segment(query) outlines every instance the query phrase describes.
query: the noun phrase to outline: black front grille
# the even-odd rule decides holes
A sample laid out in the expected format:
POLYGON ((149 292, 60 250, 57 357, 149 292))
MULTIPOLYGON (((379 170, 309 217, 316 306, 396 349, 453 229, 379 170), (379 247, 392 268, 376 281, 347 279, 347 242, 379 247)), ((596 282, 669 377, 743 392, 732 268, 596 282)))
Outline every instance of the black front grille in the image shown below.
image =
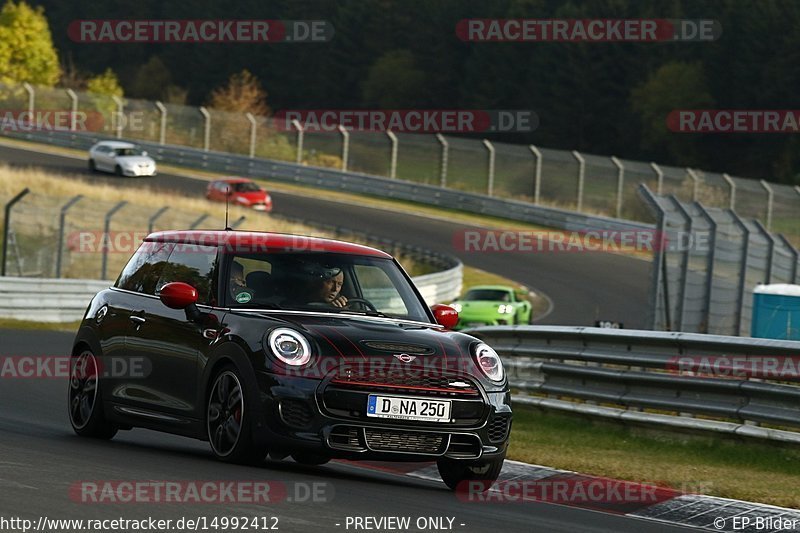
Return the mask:
POLYGON ((291 427, 298 428, 307 428, 313 419, 313 413, 310 407, 304 402, 297 400, 287 399, 281 401, 279 405, 279 412, 284 423, 291 427))
POLYGON ((364 451, 364 447, 361 443, 359 436, 360 432, 360 428, 349 426, 337 426, 332 430, 327 442, 332 448, 351 451, 364 451))
POLYGON ((510 417, 508 416, 497 416, 491 420, 487 428, 489 440, 494 443, 504 441, 507 437, 509 429, 510 417))
POLYGON ((470 380, 460 376, 450 376, 434 371, 411 367, 407 369, 355 368, 345 366, 335 370, 332 383, 338 386, 345 385, 349 388, 364 389, 381 389, 386 391, 411 392, 424 395, 465 396, 480 396, 479 390, 476 385, 470 380))
POLYGON ((447 435, 438 433, 430 433, 386 430, 373 428, 365 428, 366 442, 369 448, 376 451, 399 452, 405 452, 423 454, 442 454, 447 444, 447 435))

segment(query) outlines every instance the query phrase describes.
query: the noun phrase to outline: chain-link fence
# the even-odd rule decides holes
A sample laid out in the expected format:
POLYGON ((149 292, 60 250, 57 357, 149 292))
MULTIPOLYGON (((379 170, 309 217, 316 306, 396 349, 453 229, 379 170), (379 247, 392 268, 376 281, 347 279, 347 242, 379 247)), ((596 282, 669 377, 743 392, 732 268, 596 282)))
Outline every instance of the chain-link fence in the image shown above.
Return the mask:
MULTIPOLYGON (((88 130, 118 137, 232 153, 366 173, 472 192, 625 219, 649 221, 649 214, 636 197, 636 188, 642 183, 659 194, 672 194, 684 202, 698 201, 709 207, 734 209, 741 217, 758 219, 769 231, 783 232, 792 243, 800 246, 800 188, 691 169, 624 160, 606 156, 442 135, 338 130, 330 131, 304 130, 299 122, 158 102, 111 97, 60 89, 25 86, 0 86, 0 105, 16 117, 29 113, 28 120, 48 111, 78 112, 84 120, 68 121, 67 129, 88 130)), ((2 128, 31 126, 23 120, 10 124, 6 119, 2 128)))
POLYGON ((701 202, 681 200, 676 194, 659 195, 643 185, 640 192, 656 217, 660 245, 656 247, 652 270, 651 304, 653 329, 726 335, 749 335, 753 309, 753 291, 758 284, 777 283, 800 283, 800 254, 784 235, 771 233, 757 218, 743 218, 733 210, 722 207, 710 207, 701 202))

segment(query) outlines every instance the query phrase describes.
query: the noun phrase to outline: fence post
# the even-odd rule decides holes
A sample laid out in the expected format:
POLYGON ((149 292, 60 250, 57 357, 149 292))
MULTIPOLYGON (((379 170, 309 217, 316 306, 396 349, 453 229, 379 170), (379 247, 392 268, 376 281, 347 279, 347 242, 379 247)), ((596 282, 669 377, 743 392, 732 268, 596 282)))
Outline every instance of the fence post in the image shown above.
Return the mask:
POLYGON ((387 130, 387 135, 391 142, 391 148, 390 165, 389 176, 392 180, 396 178, 397 161, 398 151, 398 138, 391 130, 387 130))
POLYGON ((65 91, 71 101, 70 126, 70 131, 76 131, 76 127, 78 107, 78 95, 73 90, 68 88, 65 91))
POLYGON ((159 136, 159 144, 163 146, 165 144, 167 117, 168 112, 166 107, 159 100, 154 103, 158 110, 160 115, 159 136))
POLYGON ((170 208, 169 206, 163 206, 153 215, 149 218, 148 223, 148 233, 153 233, 155 223, 158 218, 170 208))
POLYGON ((540 201, 541 175, 542 171, 542 156, 541 152, 537 147, 533 145, 528 145, 535 158, 534 187, 534 204, 538 205, 540 201))
POLYGON ((108 211, 105 216, 104 225, 104 230, 102 246, 102 256, 101 275, 101 279, 106 279, 107 275, 107 263, 108 257, 110 225, 111 219, 115 213, 125 206, 129 202, 125 201, 121 201, 108 211))
POLYGON ((33 117, 35 108, 35 90, 33 86, 27 82, 24 82, 22 85, 28 95, 28 102, 27 111, 31 117, 31 121, 35 122, 33 117))
MULTIPOLYGON (((689 271, 688 267, 690 251, 687 247, 682 250, 681 267, 681 286, 680 284, 676 313, 676 331, 683 331, 688 282, 689 271)), ((673 204, 678 212, 684 220, 684 226, 686 234, 693 237, 693 220, 691 216, 688 212, 674 195, 669 195, 669 199, 673 204)), ((684 244, 679 241, 679 245, 684 244)))
POLYGON ((671 331, 671 325, 669 303, 669 296, 666 284, 667 280, 664 274, 664 266, 666 262, 665 237, 666 218, 665 211, 655 199, 653 194, 643 182, 639 187, 640 195, 656 214, 656 236, 651 283, 649 310, 651 314, 650 329, 654 330, 658 329, 658 307, 660 300, 659 296, 663 286, 663 296, 665 313, 665 331, 671 331))
POLYGON ((84 197, 81 195, 76 195, 71 199, 61 208, 59 218, 59 224, 58 239, 56 261, 56 267, 55 278, 61 278, 63 255, 64 234, 67 211, 74 205, 84 197))
POLYGON ((656 174, 657 178, 657 189, 656 194, 660 196, 663 192, 663 180, 664 174, 660 167, 654 162, 649 163, 656 174))
POLYGON ((292 120, 292 125, 296 128, 297 132, 297 146, 296 163, 301 165, 302 161, 303 148, 304 134, 304 130, 298 119, 292 120))
POLYGON ((249 157, 254 159, 255 152, 257 123, 255 118, 249 111, 245 115, 250 124, 249 152, 249 157))
POLYGON ((766 222, 766 229, 770 232, 772 222, 773 212, 774 192, 772 188, 764 179, 758 180, 767 193, 766 222))
POLYGON ((621 161, 617 158, 615 156, 611 156, 612 162, 616 165, 618 170, 617 183, 616 214, 616 218, 622 218, 623 196, 624 178, 624 174, 625 168, 621 161))
POLYGON ((687 175, 689 175, 693 182, 692 197, 692 201, 698 201, 700 179, 696 172, 690 168, 686 168, 687 175))
POLYGON ((757 219, 753 219, 754 224, 758 230, 768 243, 767 258, 767 263, 765 271, 764 283, 767 284, 771 283, 773 268, 773 257, 775 246, 775 237, 772 236, 767 228, 757 219))
POLYGON ((737 290, 737 301, 738 307, 735 318, 735 332, 733 335, 741 335, 741 324, 744 305, 744 294, 746 286, 746 279, 749 248, 749 238, 750 232, 737 214, 731 209, 726 211, 733 220, 735 225, 742 231, 743 237, 743 246, 737 290))
POLYGON ((112 99, 117 105, 115 130, 116 130, 116 138, 122 138, 122 132, 123 126, 122 122, 124 114, 124 103, 123 99, 115 95, 112 95, 112 99))
POLYGON ((437 140, 440 142, 442 149, 441 153, 440 176, 440 187, 445 188, 447 185, 447 176, 449 144, 446 139, 441 133, 437 133, 436 136, 437 140))
POLYGON ((488 166, 487 193, 489 197, 493 196, 493 192, 495 175, 495 148, 489 140, 485 139, 484 138, 483 143, 486 147, 488 151, 488 166))
POLYGON ((200 216, 195 222, 190 225, 190 230, 193 230, 197 228, 202 222, 206 220, 206 219, 210 216, 206 213, 200 216))
POLYGON ((572 153, 574 157, 575 157, 579 164, 578 178, 577 193, 577 204, 576 209, 578 212, 582 212, 583 199, 584 189, 585 167, 585 160, 577 150, 573 150, 572 153))
POLYGON ((734 180, 727 173, 723 173, 722 176, 727 183, 730 189, 729 193, 730 193, 729 209, 735 209, 736 191, 736 185, 734 180))
POLYGON ((342 136, 342 171, 348 171, 349 151, 349 141, 350 137, 349 133, 345 127, 342 124, 338 125, 338 129, 342 136))
POLYGON ((210 138, 211 118, 210 114, 206 108, 200 105, 199 112, 204 116, 204 138, 203 151, 209 151, 210 142, 210 138))
POLYGON ((6 274, 6 267, 7 251, 10 229, 10 216, 12 207, 31 191, 26 187, 24 189, 5 204, 4 215, 4 234, 2 252, 2 264, 0 267, 0 275, 5 276, 6 274))
POLYGON ((790 282, 796 284, 800 283, 800 279, 798 279, 798 263, 800 260, 800 254, 796 248, 792 244, 783 234, 778 234, 778 237, 786 248, 790 251, 789 252, 793 257, 792 267, 790 276, 789 280, 790 282))
POLYGON ((705 329, 701 333, 710 333, 711 305, 711 295, 713 287, 713 270, 715 261, 717 225, 716 222, 701 203, 696 201, 695 206, 708 223, 710 228, 709 249, 707 254, 706 275, 705 286, 706 284, 706 291, 703 314, 705 318, 705 329))

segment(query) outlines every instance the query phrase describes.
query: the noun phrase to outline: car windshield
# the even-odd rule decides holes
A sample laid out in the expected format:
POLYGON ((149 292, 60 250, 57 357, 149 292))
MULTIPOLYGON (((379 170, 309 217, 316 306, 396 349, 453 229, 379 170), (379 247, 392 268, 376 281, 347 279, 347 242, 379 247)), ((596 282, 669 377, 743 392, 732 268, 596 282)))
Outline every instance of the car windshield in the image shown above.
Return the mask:
POLYGON ((256 192, 261 189, 255 183, 251 182, 242 182, 240 183, 235 183, 231 185, 234 192, 242 193, 251 192, 256 192))
POLYGON ((114 150, 116 156, 139 156, 143 155, 143 151, 138 148, 118 148, 114 150))
POLYGON ((462 300, 467 301, 498 301, 507 302, 511 301, 509 292, 508 291, 493 289, 477 289, 468 291, 462 300))
POLYGON ((426 322, 431 322, 423 301, 419 298, 401 269, 391 259, 320 252, 260 252, 243 254, 227 254, 226 262, 228 275, 226 301, 230 307, 295 310, 391 317, 426 322))

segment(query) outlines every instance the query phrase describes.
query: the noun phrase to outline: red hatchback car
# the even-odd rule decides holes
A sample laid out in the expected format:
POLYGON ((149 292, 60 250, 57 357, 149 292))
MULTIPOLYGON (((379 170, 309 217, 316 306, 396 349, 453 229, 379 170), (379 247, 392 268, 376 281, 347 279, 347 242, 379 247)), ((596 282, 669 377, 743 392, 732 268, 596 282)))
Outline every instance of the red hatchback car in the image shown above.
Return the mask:
POLYGON ((243 178, 224 178, 226 179, 217 180, 210 182, 207 189, 206 196, 209 200, 224 202, 228 194, 232 203, 262 211, 269 212, 272 210, 272 199, 268 192, 249 179, 243 178))

